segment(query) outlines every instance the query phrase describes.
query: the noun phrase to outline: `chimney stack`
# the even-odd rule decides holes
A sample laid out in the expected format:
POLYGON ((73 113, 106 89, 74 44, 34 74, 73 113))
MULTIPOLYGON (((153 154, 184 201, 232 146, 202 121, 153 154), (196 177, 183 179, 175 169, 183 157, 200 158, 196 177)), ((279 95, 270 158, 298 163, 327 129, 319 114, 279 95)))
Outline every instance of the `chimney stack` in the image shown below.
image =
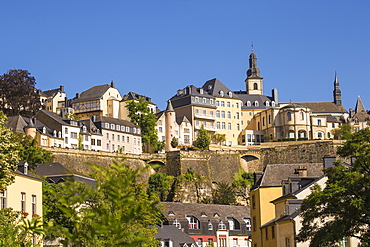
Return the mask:
POLYGON ((299 166, 297 170, 296 168, 296 173, 298 173, 298 176, 301 177, 307 177, 307 167, 305 166, 299 166))

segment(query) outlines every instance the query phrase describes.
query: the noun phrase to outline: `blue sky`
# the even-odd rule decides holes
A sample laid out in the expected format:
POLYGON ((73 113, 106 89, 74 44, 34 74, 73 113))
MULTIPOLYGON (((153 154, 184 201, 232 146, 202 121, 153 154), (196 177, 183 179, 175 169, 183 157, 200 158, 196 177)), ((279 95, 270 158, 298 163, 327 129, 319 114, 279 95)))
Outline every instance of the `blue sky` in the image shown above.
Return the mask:
POLYGON ((2 36, 0 40, 0 75, 11 69, 27 69, 36 79, 38 89, 47 90, 64 85, 69 98, 95 85, 107 84, 114 80, 122 95, 132 91, 149 96, 161 109, 165 109, 166 101, 178 91, 188 85, 201 86, 207 80, 217 78, 232 90, 245 90, 245 80, 252 40, 264 83, 264 95, 271 95, 271 88, 279 89, 279 102, 309 102, 332 101, 334 75, 337 70, 342 93, 343 104, 346 109, 354 108, 359 94, 366 108, 370 110, 370 86, 368 74, 370 67, 370 1, 315 0, 311 1, 285 0, 281 1, 213 0, 146 0, 115 0, 99 1, 91 0, 37 1, 0 1, 0 24, 2 36))

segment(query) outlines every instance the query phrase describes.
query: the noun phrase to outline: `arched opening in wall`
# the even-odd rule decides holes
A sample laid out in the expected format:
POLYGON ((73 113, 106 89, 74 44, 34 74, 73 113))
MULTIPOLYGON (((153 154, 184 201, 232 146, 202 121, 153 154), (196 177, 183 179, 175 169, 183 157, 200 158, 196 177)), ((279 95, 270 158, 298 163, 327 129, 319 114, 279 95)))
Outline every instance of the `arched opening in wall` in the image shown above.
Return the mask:
POLYGON ((298 138, 301 139, 306 139, 307 138, 306 131, 304 130, 299 130, 298 133, 298 138))
POLYGON ((160 171, 158 170, 166 164, 161 161, 155 160, 148 162, 148 163, 156 172, 160 171))
POLYGON ((241 168, 246 172, 251 173, 256 171, 259 170, 260 162, 259 158, 255 156, 251 155, 245 155, 241 157, 241 162, 240 160, 241 168))

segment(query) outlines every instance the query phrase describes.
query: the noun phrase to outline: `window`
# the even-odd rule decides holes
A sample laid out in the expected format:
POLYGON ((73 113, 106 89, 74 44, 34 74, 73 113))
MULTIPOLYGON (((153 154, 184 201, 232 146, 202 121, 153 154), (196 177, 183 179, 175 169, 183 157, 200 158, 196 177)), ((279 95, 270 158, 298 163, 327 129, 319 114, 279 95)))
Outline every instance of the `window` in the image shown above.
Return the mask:
POLYGON ((210 116, 213 117, 214 117, 214 112, 212 111, 210 111, 210 116))
POLYGON ((229 226, 229 230, 240 230, 240 225, 239 220, 238 222, 235 218, 231 217, 227 217, 227 219, 229 226))
POLYGON ((197 240, 197 244, 198 246, 202 246, 202 238, 198 238, 197 240))
POLYGON ((107 143, 106 146, 106 150, 109 150, 109 143, 107 143))
POLYGON ((291 118, 291 112, 287 112, 287 120, 289 121, 293 120, 291 118))
POLYGON ((126 132, 130 132, 130 128, 128 127, 126 127, 126 132))
POLYGON ((199 229, 200 223, 199 225, 199 220, 195 217, 191 215, 186 215, 186 219, 188 220, 188 228, 191 229, 199 229))
POLYGON ((220 118, 220 111, 218 109, 216 112, 216 118, 220 118))
POLYGON ((225 118, 225 111, 221 111, 221 118, 225 118))
POLYGON ((84 137, 85 141, 89 141, 89 136, 87 135, 85 135, 85 139, 84 137))
POLYGON ((228 130, 231 130, 231 123, 228 123, 228 130))
POLYGON ((106 133, 106 139, 109 139, 109 133, 106 133))
POLYGON ((227 102, 227 107, 230 107, 230 102, 227 102))
POLYGON ((318 138, 322 138, 323 137, 323 133, 321 132, 317 132, 317 134, 318 138))
POLYGON ((35 215, 37 213, 36 210, 36 195, 32 195, 32 215, 35 215))
POLYGON ((208 230, 213 230, 213 226, 211 220, 209 220, 208 223, 208 230))
POLYGON ((197 121, 196 119, 195 124, 198 128, 200 124, 199 120, 198 119, 197 121))
POLYGON ((65 143, 68 144, 68 137, 65 137, 65 143))
POLYGON ((112 144, 112 152, 116 151, 115 150, 115 146, 116 145, 112 144))
POLYGON ((203 116, 204 116, 208 115, 206 114, 206 110, 203 110, 202 112, 203 116))
POLYGON ((259 106, 259 102, 257 101, 255 101, 254 104, 254 106, 259 106))
POLYGON ((253 86, 254 90, 258 90, 258 84, 256 83, 255 82, 253 86))
POLYGON ((304 120, 304 111, 303 113, 301 110, 300 115, 301 120, 304 120))
POLYGON ((251 106, 251 102, 249 101, 248 100, 246 104, 249 108, 251 106))
POLYGON ((267 241, 269 239, 268 234, 268 227, 266 227, 265 230, 265 237, 267 241))
POLYGON ((222 122, 222 129, 225 129, 226 125, 225 127, 225 122, 222 122))
POLYGON ((231 112, 229 110, 227 113, 227 118, 230 119, 231 119, 231 112))
POLYGON ((270 102, 268 101, 266 101, 265 104, 267 107, 270 106, 270 102))
POLYGON ((97 140, 97 146, 101 146, 101 140, 97 140))
POLYGON ((120 131, 120 125, 116 125, 116 130, 120 131))
POLYGON ((318 119, 317 122, 318 126, 321 126, 322 124, 322 123, 321 119, 318 119))
POLYGON ((120 141, 120 135, 117 135, 117 141, 120 141))
POLYGON ((236 119, 239 119, 240 118, 239 113, 238 111, 236 114, 236 119))
POLYGON ((158 125, 162 125, 162 120, 159 120, 158 123, 158 125))
POLYGON ((216 122, 216 129, 220 129, 220 122, 216 122))
POLYGON ((114 134, 110 135, 112 136, 112 140, 114 140, 114 134))
POLYGON ((286 238, 285 243, 286 241, 286 247, 291 247, 290 242, 290 238, 286 238))
POLYGON ((199 115, 199 109, 195 109, 195 114, 198 115, 199 115))
POLYGON ((65 128, 65 134, 68 134, 68 128, 65 128))
POLYGON ((221 107, 225 107, 225 102, 223 101, 221 101, 221 107))
POLYGON ((127 143, 129 143, 130 142, 130 138, 128 136, 127 138, 127 143))
POLYGON ((203 104, 206 104, 206 98, 203 98, 203 104))
POLYGON ((271 228, 271 236, 273 240, 275 237, 275 227, 274 224, 271 228))
POLYGON ((26 211, 26 200, 25 202, 26 198, 26 193, 22 192, 21 195, 21 211, 24 212, 26 211))
POLYGON ((214 100, 212 99, 210 99, 210 104, 213 105, 214 100))
POLYGON ((219 106, 219 101, 215 101, 216 106, 219 106))
POLYGON ((162 127, 159 127, 158 132, 163 132, 163 131, 162 127))
POLYGON ((197 97, 195 97, 195 102, 198 103, 199 103, 199 98, 197 97))
POLYGON ((239 103, 236 103, 236 108, 239 108, 239 103))
POLYGON ((7 206, 7 191, 5 190, 1 191, 0 192, 0 209, 5 209, 7 206))
POLYGON ((271 104, 272 107, 275 107, 275 101, 272 101, 271 104))
POLYGON ((213 246, 213 239, 212 238, 208 238, 208 244, 209 246, 213 246))
POLYGON ((257 230, 257 226, 256 217, 253 217, 253 231, 256 231, 257 230))
POLYGON ((220 96, 223 97, 224 97, 224 92, 221 90, 219 93, 220 96))
POLYGON ((240 126, 241 125, 237 124, 237 131, 240 131, 240 126))
POLYGON ((226 230, 226 226, 223 222, 222 220, 221 220, 218 225, 218 230, 226 230))
POLYGON ((246 230, 249 231, 251 230, 251 223, 250 218, 243 218, 243 222, 244 221, 246 226, 246 230))

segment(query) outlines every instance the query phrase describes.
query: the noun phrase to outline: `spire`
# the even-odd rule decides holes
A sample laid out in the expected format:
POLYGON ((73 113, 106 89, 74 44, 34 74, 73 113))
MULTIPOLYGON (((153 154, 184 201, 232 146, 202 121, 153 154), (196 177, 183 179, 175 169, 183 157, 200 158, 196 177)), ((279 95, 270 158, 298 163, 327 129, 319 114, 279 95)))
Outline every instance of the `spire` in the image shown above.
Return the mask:
POLYGON ((261 78, 260 75, 260 71, 257 67, 257 58, 255 52, 254 54, 253 45, 252 43, 252 52, 249 57, 249 68, 246 73, 247 74, 247 78, 261 78))
POLYGON ((339 106, 340 105, 342 105, 341 92, 339 85, 338 79, 336 71, 335 72, 334 89, 333 93, 334 103, 339 106))
POLYGON ((168 99, 167 104, 166 112, 174 112, 174 110, 172 104, 170 100, 169 101, 168 99))
POLYGON ((364 112, 366 112, 366 110, 360 97, 359 95, 356 103, 355 112, 355 113, 364 112))

